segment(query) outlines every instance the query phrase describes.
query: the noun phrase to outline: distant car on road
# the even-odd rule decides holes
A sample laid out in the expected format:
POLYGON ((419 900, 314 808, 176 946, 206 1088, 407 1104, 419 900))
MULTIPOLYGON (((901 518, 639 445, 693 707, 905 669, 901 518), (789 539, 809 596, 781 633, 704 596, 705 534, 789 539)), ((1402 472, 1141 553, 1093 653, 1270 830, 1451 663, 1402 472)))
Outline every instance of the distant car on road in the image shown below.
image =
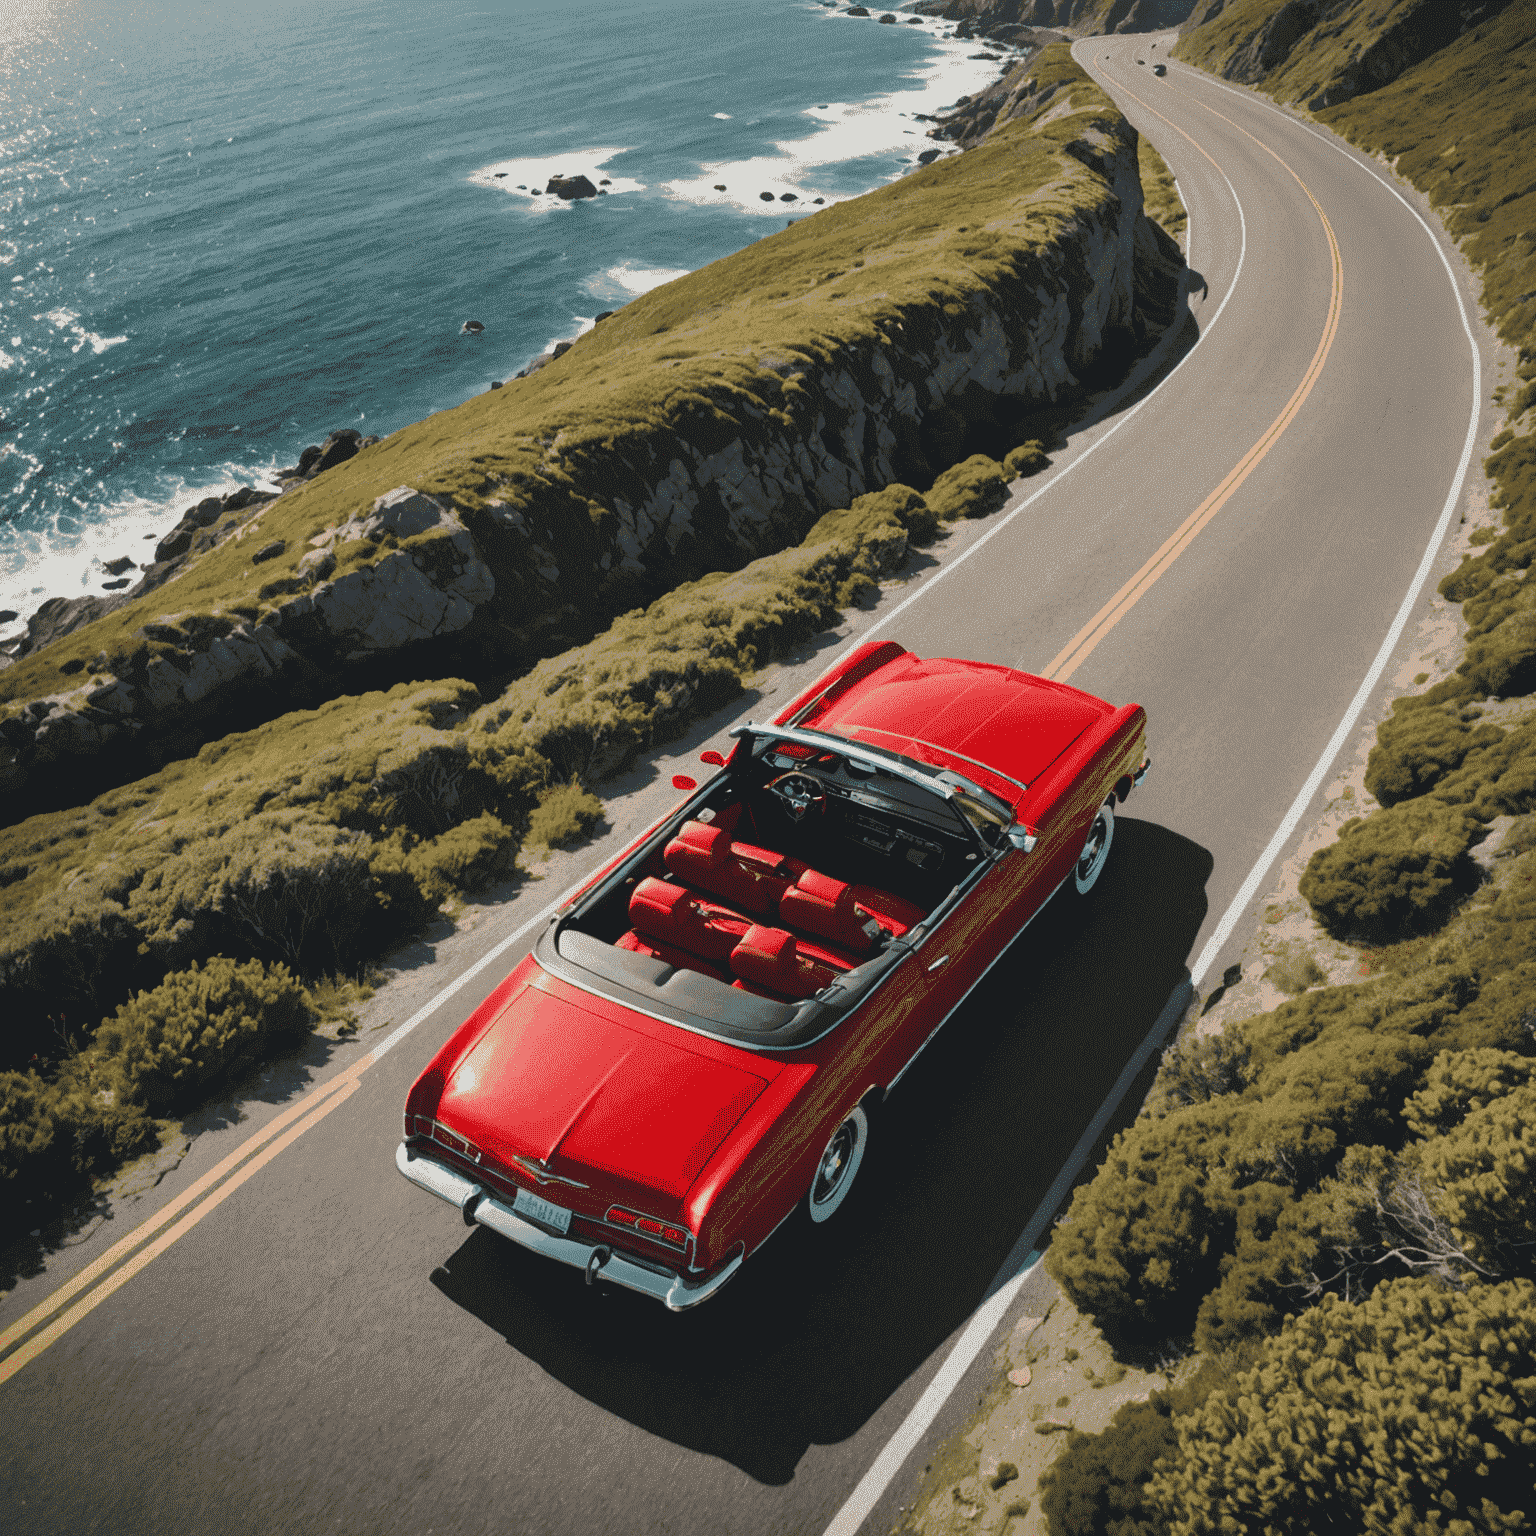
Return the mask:
POLYGON ((684 1310, 711 1297, 789 1216, 823 1223, 842 1206, 870 1146, 871 1114, 944 1022, 1054 893, 1080 899, 1098 883, 1113 842, 1114 810, 1148 771, 1144 711, 1008 668, 962 660, 923 660, 891 642, 864 644, 766 723, 738 727, 731 755, 703 754, 719 771, 663 818, 557 911, 533 950, 440 1049, 409 1092, 396 1166, 407 1179, 521 1246, 684 1310))

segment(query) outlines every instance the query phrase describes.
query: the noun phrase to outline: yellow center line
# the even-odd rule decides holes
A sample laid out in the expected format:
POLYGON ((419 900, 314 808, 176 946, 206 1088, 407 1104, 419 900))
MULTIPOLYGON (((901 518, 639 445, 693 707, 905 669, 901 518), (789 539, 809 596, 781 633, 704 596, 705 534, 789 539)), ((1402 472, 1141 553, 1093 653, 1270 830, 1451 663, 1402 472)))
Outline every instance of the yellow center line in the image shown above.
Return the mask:
POLYGON ((87 1290, 142 1244, 217 1185, 254 1152, 302 1116, 307 1116, 297 1127, 246 1168, 164 1238, 116 1274, 92 1296, 24 1348, 0 1362, 0 1382, 8 1379, 101 1301, 189 1229, 251 1175, 354 1091, 362 1072, 373 1062, 371 1054, 306 1094, 252 1136, 184 1191, 0 1334, 1 1355, 83 1291, 87 1290))
MULTIPOLYGON (((1318 380, 1338 330, 1342 305, 1343 278, 1341 257, 1335 233, 1320 203, 1292 167, 1276 151, 1220 112, 1197 100, 1200 106, 1236 129, 1273 157, 1299 185, 1317 212, 1330 246, 1332 271, 1330 304, 1322 335, 1305 375, 1277 418, 1225 478, 1039 674, 1049 679, 1065 681, 1224 507, 1291 424, 1318 380)), ((1190 141, 1214 166, 1218 163, 1188 134, 1127 89, 1126 94, 1190 141)))
POLYGON ((262 1151, 197 1208, 187 1213, 172 1227, 34 1337, 0 1363, 0 1385, 16 1374, 83 1318, 193 1228, 230 1195, 356 1091, 362 1063, 332 1081, 342 1084, 341 1091, 329 1093, 311 1113, 262 1151))

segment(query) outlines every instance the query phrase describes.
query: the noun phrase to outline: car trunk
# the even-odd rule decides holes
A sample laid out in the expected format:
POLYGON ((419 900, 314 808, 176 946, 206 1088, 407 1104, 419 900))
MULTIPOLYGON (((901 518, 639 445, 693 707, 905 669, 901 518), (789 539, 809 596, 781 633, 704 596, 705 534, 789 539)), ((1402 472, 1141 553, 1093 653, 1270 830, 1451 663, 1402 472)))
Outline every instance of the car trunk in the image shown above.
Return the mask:
POLYGON ((660 1037, 638 1019, 634 1028, 532 985, 516 995, 451 1074, 439 1102, 437 1119, 472 1143, 492 1166, 510 1171, 515 1182, 580 1213, 598 1213, 611 1201, 634 1205, 647 1214, 680 1221, 683 1198, 711 1154, 766 1086, 766 1079, 677 1040, 660 1037), (542 1165, 547 1183, 519 1168, 519 1158, 542 1165))

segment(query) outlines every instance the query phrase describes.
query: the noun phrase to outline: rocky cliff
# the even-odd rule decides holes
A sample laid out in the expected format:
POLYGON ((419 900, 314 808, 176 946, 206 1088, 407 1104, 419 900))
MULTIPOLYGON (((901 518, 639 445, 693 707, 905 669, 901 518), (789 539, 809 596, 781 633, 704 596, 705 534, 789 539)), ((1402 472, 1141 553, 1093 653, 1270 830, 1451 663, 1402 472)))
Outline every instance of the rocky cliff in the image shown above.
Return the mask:
POLYGON ((1386 86, 1408 69, 1442 50, 1470 29, 1502 11, 1510 0, 1399 0, 1385 7, 1368 0, 1200 0, 1184 25, 1177 55, 1234 81, 1262 85, 1280 101, 1304 103, 1311 110, 1322 110, 1386 86))
POLYGON ((912 8, 921 13, 951 20, 967 28, 972 35, 1013 42, 1018 28, 1064 28, 1078 35, 1152 31, 1177 25, 1188 17, 1196 0, 923 0, 912 8))
POLYGON ((823 514, 896 480, 921 487, 968 453, 1017 441, 1029 415, 1073 396, 1084 371, 1129 348, 1136 333, 1136 239, 1141 207, 1134 132, 1058 49, 1054 68, 1074 71, 1072 86, 1043 122, 1008 122, 978 148, 818 214, 626 307, 538 373, 393 435, 254 511, 231 535, 156 589, 0 673, 0 780, 13 814, 95 792, 229 728, 341 692, 446 670, 503 677, 567 647, 676 584, 796 543, 823 514))

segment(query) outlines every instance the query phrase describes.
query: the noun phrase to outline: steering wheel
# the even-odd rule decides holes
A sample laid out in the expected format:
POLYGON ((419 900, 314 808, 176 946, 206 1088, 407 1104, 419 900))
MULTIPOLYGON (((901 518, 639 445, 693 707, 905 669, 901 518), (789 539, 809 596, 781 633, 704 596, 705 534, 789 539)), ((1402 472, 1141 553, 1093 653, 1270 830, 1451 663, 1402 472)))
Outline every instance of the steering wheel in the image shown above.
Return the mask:
POLYGON ((819 814, 825 813, 827 797, 819 781, 811 775, 796 770, 781 775, 766 785, 766 789, 780 800, 790 816, 797 822, 803 819, 812 809, 819 814))

